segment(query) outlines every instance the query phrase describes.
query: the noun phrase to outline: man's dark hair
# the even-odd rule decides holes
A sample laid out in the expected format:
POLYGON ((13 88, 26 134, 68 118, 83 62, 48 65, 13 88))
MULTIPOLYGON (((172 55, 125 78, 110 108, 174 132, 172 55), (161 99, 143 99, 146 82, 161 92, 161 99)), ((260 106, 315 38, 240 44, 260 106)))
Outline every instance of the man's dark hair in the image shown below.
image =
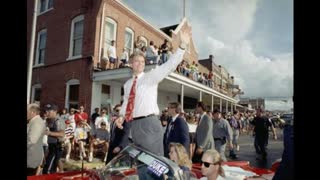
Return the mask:
POLYGON ((233 111, 233 115, 238 114, 238 112, 239 111, 235 110, 233 111))
POLYGON ((201 107, 203 111, 206 111, 206 105, 201 101, 198 102, 196 107, 201 107))
POLYGON ((180 113, 182 110, 180 103, 176 102, 173 102, 169 103, 169 106, 175 108, 175 112, 178 113, 180 113))
POLYGON ((118 107, 121 107, 121 104, 117 104, 117 106, 116 104, 113 110, 115 111, 118 107))
POLYGON ((218 113, 220 113, 220 110, 218 109, 214 109, 213 114, 218 113))

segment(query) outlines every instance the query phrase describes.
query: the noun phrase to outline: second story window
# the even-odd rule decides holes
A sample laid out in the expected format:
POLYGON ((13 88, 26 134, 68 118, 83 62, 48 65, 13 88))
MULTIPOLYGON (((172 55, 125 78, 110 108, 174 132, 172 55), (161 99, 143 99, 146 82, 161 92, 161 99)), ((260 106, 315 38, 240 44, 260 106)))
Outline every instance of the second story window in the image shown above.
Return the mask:
POLYGON ((77 57, 81 57, 82 51, 83 36, 84 22, 84 17, 83 15, 79 15, 72 20, 71 28, 70 45, 69 54, 69 58, 77 57))
POLYGON ((35 65, 42 65, 44 64, 45 56, 46 41, 47 35, 47 30, 45 29, 43 30, 41 30, 38 34, 37 43, 37 47, 36 58, 34 64, 35 65))
POLYGON ((46 11, 52 8, 53 8, 53 0, 40 0, 40 6, 39 13, 45 12, 46 11))
POLYGON ((134 38, 134 34, 133 30, 129 29, 131 28, 126 28, 125 31, 125 48, 129 55, 131 55, 133 51, 133 44, 134 38))
POLYGON ((107 51, 111 45, 111 41, 113 40, 116 41, 117 24, 113 19, 109 18, 106 19, 105 28, 104 44, 104 48, 103 57, 107 57, 108 55, 107 51))

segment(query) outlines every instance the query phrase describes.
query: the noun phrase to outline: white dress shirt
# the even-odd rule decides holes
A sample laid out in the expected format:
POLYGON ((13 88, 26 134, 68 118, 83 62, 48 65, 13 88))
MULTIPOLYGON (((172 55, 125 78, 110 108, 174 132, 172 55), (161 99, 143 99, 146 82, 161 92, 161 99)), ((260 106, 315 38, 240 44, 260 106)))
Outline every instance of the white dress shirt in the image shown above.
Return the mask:
POLYGON ((113 58, 117 58, 116 54, 116 50, 115 46, 110 46, 108 50, 109 56, 113 58))
MULTIPOLYGON (((168 75, 175 70, 178 65, 182 61, 185 50, 178 48, 175 54, 172 55, 167 62, 153 69, 146 73, 142 72, 138 76, 136 84, 136 92, 134 106, 133 114, 133 118, 142 116, 146 116, 152 114, 159 115, 159 108, 157 103, 158 95, 158 83, 162 81, 168 75)), ((124 85, 124 100, 121 108, 120 115, 124 117, 126 110, 127 105, 130 92, 133 82, 133 78, 130 78, 124 85)))

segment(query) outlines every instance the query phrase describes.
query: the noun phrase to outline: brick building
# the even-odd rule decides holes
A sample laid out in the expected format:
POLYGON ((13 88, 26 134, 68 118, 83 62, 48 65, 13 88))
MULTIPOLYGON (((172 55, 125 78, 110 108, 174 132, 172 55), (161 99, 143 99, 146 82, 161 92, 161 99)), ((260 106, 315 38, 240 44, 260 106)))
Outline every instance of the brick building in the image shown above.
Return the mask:
MULTIPOLYGON (((180 23, 167 32, 153 26, 119 0, 43 0, 39 2, 35 40, 35 48, 32 78, 31 102, 39 101, 41 106, 50 103, 56 103, 60 108, 64 107, 69 108, 73 107, 78 108, 80 104, 85 106, 85 110, 89 113, 96 107, 119 104, 122 98, 122 85, 130 76, 130 68, 115 69, 106 71, 95 71, 96 67, 100 67, 104 65, 104 59, 106 55, 106 51, 114 39, 116 43, 116 51, 118 58, 124 48, 129 52, 133 52, 133 43, 140 37, 147 45, 152 40, 157 45, 161 45, 165 38, 172 44, 174 51, 178 46, 178 41, 172 41, 177 35, 180 30, 191 26, 186 18, 182 19, 180 23)), ((160 83, 158 103, 160 108, 166 107, 168 101, 183 101, 183 96, 199 99, 199 89, 200 91, 200 101, 202 98, 202 92, 206 92, 209 98, 214 96, 220 98, 220 108, 222 99, 232 104, 236 104, 235 100, 214 90, 202 90, 202 86, 190 81, 179 75, 171 74, 167 79, 160 83), (185 92, 180 91, 182 86, 186 86, 185 92), (168 91, 168 88, 173 90, 168 91)), ((28 49, 30 49, 30 38, 32 26, 34 0, 26 2, 28 7, 27 16, 27 37, 28 49)), ((183 59, 189 62, 195 61, 198 62, 198 54, 191 38, 191 43, 183 59)), ((145 67, 148 70, 155 66, 145 67)))

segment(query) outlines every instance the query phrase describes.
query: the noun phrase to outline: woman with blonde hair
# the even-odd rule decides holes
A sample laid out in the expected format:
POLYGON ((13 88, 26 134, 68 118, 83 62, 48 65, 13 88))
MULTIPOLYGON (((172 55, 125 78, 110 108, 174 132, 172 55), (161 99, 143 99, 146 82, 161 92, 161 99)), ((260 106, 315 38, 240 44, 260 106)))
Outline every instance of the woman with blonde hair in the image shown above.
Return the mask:
POLYGON ((205 151, 201 159, 201 170, 202 174, 206 177, 203 177, 199 180, 241 180, 245 179, 249 177, 257 176, 258 175, 254 173, 243 169, 239 167, 231 167, 227 165, 222 165, 223 160, 222 159, 219 152, 214 149, 210 149, 206 151, 205 151))
POLYGON ((190 179, 190 172, 192 167, 192 163, 187 152, 185 148, 182 144, 178 143, 170 143, 169 146, 170 150, 169 155, 170 159, 175 162, 175 163, 179 165, 179 167, 183 170, 184 174, 184 179, 190 179))
POLYGON ((201 171, 204 176, 207 177, 207 180, 215 180, 222 177, 225 177, 225 174, 221 164, 222 162, 221 156, 220 156, 219 152, 213 149, 208 149, 210 150, 205 151, 201 159, 201 171))

